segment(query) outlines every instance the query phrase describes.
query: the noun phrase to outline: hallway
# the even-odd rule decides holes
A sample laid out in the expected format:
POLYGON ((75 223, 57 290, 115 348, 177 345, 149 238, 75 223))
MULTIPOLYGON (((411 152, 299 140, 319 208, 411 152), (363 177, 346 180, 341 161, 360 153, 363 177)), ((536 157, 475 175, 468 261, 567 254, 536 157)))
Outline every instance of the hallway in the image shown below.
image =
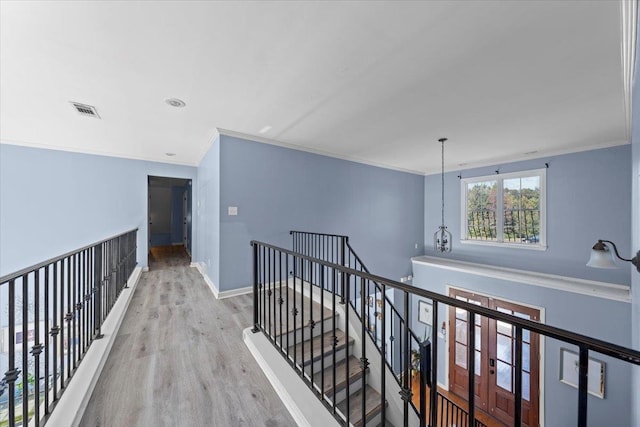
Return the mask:
POLYGON ((245 295, 224 300, 216 300, 196 269, 188 266, 188 260, 180 252, 178 256, 155 257, 150 271, 142 275, 107 361, 82 419, 80 426, 294 426, 295 423, 242 341, 242 330, 252 324, 252 295, 245 295))

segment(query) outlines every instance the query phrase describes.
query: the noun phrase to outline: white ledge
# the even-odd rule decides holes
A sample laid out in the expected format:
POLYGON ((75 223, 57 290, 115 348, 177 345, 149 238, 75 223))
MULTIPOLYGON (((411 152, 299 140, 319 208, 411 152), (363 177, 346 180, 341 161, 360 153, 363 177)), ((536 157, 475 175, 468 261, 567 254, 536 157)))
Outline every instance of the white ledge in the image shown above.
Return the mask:
POLYGON ((543 287, 623 302, 631 303, 631 290, 629 286, 562 276, 496 266, 441 258, 429 256, 412 257, 412 264, 423 264, 428 266, 466 273, 535 286, 543 287))

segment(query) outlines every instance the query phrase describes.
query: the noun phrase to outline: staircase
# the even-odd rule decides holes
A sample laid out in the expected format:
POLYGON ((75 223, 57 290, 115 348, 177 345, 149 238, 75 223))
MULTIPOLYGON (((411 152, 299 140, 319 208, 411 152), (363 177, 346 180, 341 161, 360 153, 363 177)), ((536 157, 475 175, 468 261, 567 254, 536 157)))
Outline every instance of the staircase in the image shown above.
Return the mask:
POLYGON ((347 327, 344 308, 336 299, 335 294, 315 288, 311 283, 293 278, 284 281, 265 283, 260 290, 266 298, 266 307, 272 307, 263 312, 265 331, 272 341, 289 363, 321 399, 340 424, 357 427, 366 426, 393 425, 387 420, 383 421, 383 409, 387 410, 388 402, 382 399, 380 392, 372 380, 372 369, 368 363, 361 363, 362 351, 362 342, 356 333, 346 334, 345 329, 355 330, 353 322, 347 327))

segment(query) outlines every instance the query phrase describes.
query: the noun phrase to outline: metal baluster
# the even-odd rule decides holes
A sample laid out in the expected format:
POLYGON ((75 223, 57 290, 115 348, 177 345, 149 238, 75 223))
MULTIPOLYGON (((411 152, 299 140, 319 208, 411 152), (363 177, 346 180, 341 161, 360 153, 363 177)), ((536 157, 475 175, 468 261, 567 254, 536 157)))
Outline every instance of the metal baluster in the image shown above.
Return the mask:
POLYGON ((252 270, 253 278, 253 322, 254 324, 251 332, 255 333, 259 332, 259 325, 258 296, 258 245, 254 243, 252 244, 253 260, 253 266, 252 270))
MULTIPOLYGON (((325 277, 324 273, 325 267, 324 265, 320 265, 320 272, 319 270, 321 287, 320 294, 320 324, 321 346, 324 352, 325 347, 324 324, 325 317, 324 316, 324 299, 325 285, 324 281, 325 277)), ((320 390, 319 394, 322 402, 324 400, 325 380, 324 376, 325 372, 325 357, 323 353, 321 360, 321 371, 320 390)))
POLYGON ((409 426, 409 403, 411 400, 410 377, 410 352, 409 331, 407 323, 408 319, 410 319, 409 314, 409 296, 408 292, 404 291, 404 319, 400 319, 400 323, 403 327, 401 335, 401 347, 404 340, 404 368, 403 372, 404 380, 403 390, 401 392, 401 396, 404 402, 403 409, 403 423, 405 427, 409 426))
POLYGON ((45 415, 49 415, 49 371, 50 345, 48 337, 49 329, 49 276, 51 264, 50 264, 45 267, 44 294, 44 337, 43 335, 45 356, 44 365, 44 376, 45 380, 44 385, 44 411, 45 415))
MULTIPOLYGON (((283 328, 282 307, 284 302, 283 295, 283 288, 282 281, 283 283, 282 266, 282 253, 280 250, 278 253, 279 289, 278 305, 279 307, 279 326, 280 348, 281 353, 284 351, 283 346, 283 328)), ((285 276, 287 274, 285 268, 285 276)))
POLYGON ((53 267, 53 285, 52 294, 53 298, 52 307, 52 312, 53 326, 49 332, 53 341, 53 355, 52 366, 53 370, 52 374, 53 390, 53 401, 56 401, 58 397, 57 394, 58 362, 58 335, 60 331, 60 328, 57 323, 57 315, 58 303, 57 298, 58 274, 57 261, 53 267))
POLYGON ((5 373, 4 381, 8 384, 8 397, 9 427, 15 427, 15 382, 19 376, 20 370, 15 367, 15 348, 16 342, 15 337, 16 333, 15 329, 15 280, 10 280, 8 284, 9 285, 8 296, 8 304, 9 308, 8 319, 9 324, 8 325, 9 350, 8 359, 8 369, 5 373))
POLYGON ((468 399, 469 409, 468 413, 470 426, 475 423, 475 313, 471 311, 468 311, 469 320, 468 321, 468 348, 467 346, 468 354, 468 368, 469 366, 468 375, 468 399))
POLYGON ((67 297, 66 312, 64 317, 67 336, 67 344, 66 348, 67 360, 66 364, 67 368, 67 374, 66 378, 67 380, 71 378, 72 365, 72 357, 73 347, 72 334, 71 321, 73 317, 72 310, 73 310, 72 299, 72 290, 75 271, 73 260, 73 256, 67 257, 67 270, 66 293, 67 297))
POLYGON ((431 377, 430 400, 430 425, 434 426, 438 425, 437 402, 437 398, 438 394, 437 390, 438 378, 438 339, 435 325, 439 325, 438 312, 438 301, 432 300, 433 307, 432 310, 432 326, 431 349, 431 377))
POLYGON ((29 273, 22 276, 22 404, 23 414, 22 416, 23 424, 28 422, 29 404, 29 397, 28 399, 29 390, 28 373, 29 375, 28 358, 28 335, 29 327, 28 323, 29 305, 28 278, 29 273))
POLYGON ((588 389, 588 349, 585 345, 581 345, 579 349, 579 362, 578 385, 578 427, 587 427, 587 405, 588 401, 587 397, 588 389))
POLYGON ((31 354, 33 355, 35 364, 34 369, 35 382, 34 387, 34 420, 35 426, 39 426, 40 422, 40 355, 44 347, 40 343, 40 318, 39 314, 40 306, 40 295, 39 288, 40 270, 36 270, 34 279, 34 346, 32 347, 31 354))
POLYGON ((336 293, 337 271, 334 269, 332 269, 332 330, 333 334, 332 353, 332 370, 333 380, 332 412, 335 416, 336 412, 336 348, 337 344, 336 325, 336 293))
POLYGON ((293 318, 293 358, 294 368, 297 364, 297 317, 298 312, 297 307, 296 280, 297 282, 297 268, 298 262, 296 257, 294 255, 293 260, 293 308, 292 312, 293 318))
POLYGON ((386 344, 386 321, 387 317, 386 308, 386 286, 383 282, 381 285, 382 300, 381 313, 382 311, 381 330, 381 359, 380 363, 381 369, 381 419, 384 425, 386 418, 386 351, 387 353, 386 344))
POLYGON ((514 425, 519 427, 522 423, 522 335, 523 331, 521 326, 515 325, 515 378, 514 393, 515 391, 514 425))
MULTIPOLYGON (((304 259, 300 259, 301 276, 300 287, 300 322, 299 322, 301 333, 301 347, 300 351, 301 355, 301 364, 300 362, 301 370, 301 376, 304 380, 304 366, 305 362, 304 357, 305 353, 304 351, 305 347, 304 328, 304 282, 308 276, 308 271, 306 271, 304 259)), ((309 254, 309 239, 307 236, 306 241, 305 250, 305 254, 309 254)), ((298 324, 296 320, 296 328, 298 324)))
MULTIPOLYGON (((344 307, 345 311, 345 329, 344 333, 345 347, 346 369, 345 370, 346 373, 350 372, 349 365, 350 365, 349 360, 349 317, 350 296, 350 279, 349 275, 343 272, 343 277, 346 276, 346 287, 344 282, 342 283, 343 289, 343 295, 347 302, 344 307)), ((348 380, 346 382, 346 424, 349 425, 350 413, 350 384, 348 380)))
POLYGON ((65 321, 64 317, 65 315, 64 304, 65 282, 66 282, 65 278, 66 272, 65 265, 66 263, 68 268, 68 258, 66 258, 61 261, 60 288, 60 311, 59 315, 60 339, 60 390, 62 394, 64 387, 64 379, 65 365, 64 361, 65 347, 65 343, 64 339, 65 333, 65 321))
MULTIPOLYGON (((361 418, 363 426, 366 422, 366 370, 368 369, 369 363, 366 354, 366 329, 364 319, 361 322, 361 352, 362 354, 360 359, 361 377, 362 382, 361 389, 362 398, 361 409, 361 418)), ((366 282, 364 278, 361 278, 360 285, 361 312, 364 313, 366 301, 365 302, 366 294, 366 290, 369 286, 365 287, 366 282)), ((384 365, 382 365, 382 369, 384 369, 384 365)))
POLYGON ((286 290, 285 303, 286 325, 286 343, 287 359, 288 357, 288 353, 290 346, 289 338, 290 338, 289 312, 289 293, 290 295, 289 286, 289 281, 288 277, 289 273, 289 255, 286 255, 285 260, 285 274, 287 275, 286 290))
MULTIPOLYGON (((103 337, 101 330, 102 321, 101 317, 102 301, 102 282, 103 278, 102 273, 102 262, 103 258, 102 249, 102 244, 99 244, 94 247, 94 267, 93 282, 94 286, 93 291, 95 292, 93 302, 94 300, 94 306, 93 310, 94 316, 94 331, 95 339, 99 339, 103 337)), ((54 299, 55 297, 55 287, 54 289, 54 299)), ((55 306, 55 298, 54 300, 54 308, 55 306)))
MULTIPOLYGON (((312 295, 313 293, 313 285, 310 281, 309 286, 309 333, 310 339, 309 343, 310 351, 311 363, 310 374, 311 386, 313 390, 314 376, 314 365, 313 334, 313 330, 315 325, 313 317, 313 311, 312 307, 313 301, 312 295)), ((307 261, 309 270, 313 273, 315 263, 310 262, 312 261, 307 261)), ((320 356, 323 361, 323 347, 321 347, 320 352, 320 356)))

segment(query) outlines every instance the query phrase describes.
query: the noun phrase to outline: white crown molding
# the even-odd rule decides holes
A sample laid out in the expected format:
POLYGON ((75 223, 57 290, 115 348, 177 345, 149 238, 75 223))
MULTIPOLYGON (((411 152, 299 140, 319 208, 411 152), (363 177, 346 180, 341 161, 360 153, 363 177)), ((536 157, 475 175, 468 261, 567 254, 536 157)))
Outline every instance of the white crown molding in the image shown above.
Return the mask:
POLYGON ((222 135, 258 142, 290 149, 338 159, 367 165, 411 174, 424 175, 423 171, 402 168, 382 163, 370 161, 352 156, 346 156, 312 148, 285 142, 275 140, 225 129, 218 128, 218 132, 222 135))
POLYGON ((496 266, 448 259, 430 256, 420 256, 412 258, 412 264, 421 264, 442 269, 466 273, 533 286, 548 288, 560 291, 570 292, 600 298, 629 303, 631 302, 631 289, 629 285, 622 285, 576 278, 496 266))
MULTIPOLYGON (((455 172, 472 169, 490 166, 494 166, 509 163, 539 159, 564 155, 613 147, 630 144, 630 140, 614 140, 586 146, 567 148, 562 149, 541 151, 532 155, 521 155, 507 156, 479 162, 470 162, 463 166, 458 166, 454 165, 445 167, 445 173, 455 172)), ((435 170, 429 170, 425 172, 425 176, 440 174, 440 169, 435 170)))
POLYGON ((182 162, 178 160, 161 160, 145 156, 132 156, 108 151, 88 149, 81 149, 70 147, 54 145, 37 143, 25 141, 21 141, 6 139, 0 140, 0 144, 7 145, 23 146, 26 147, 52 150, 59 151, 110 157, 142 161, 146 161, 156 163, 172 164, 182 166, 198 167, 198 163, 190 162, 182 162))

